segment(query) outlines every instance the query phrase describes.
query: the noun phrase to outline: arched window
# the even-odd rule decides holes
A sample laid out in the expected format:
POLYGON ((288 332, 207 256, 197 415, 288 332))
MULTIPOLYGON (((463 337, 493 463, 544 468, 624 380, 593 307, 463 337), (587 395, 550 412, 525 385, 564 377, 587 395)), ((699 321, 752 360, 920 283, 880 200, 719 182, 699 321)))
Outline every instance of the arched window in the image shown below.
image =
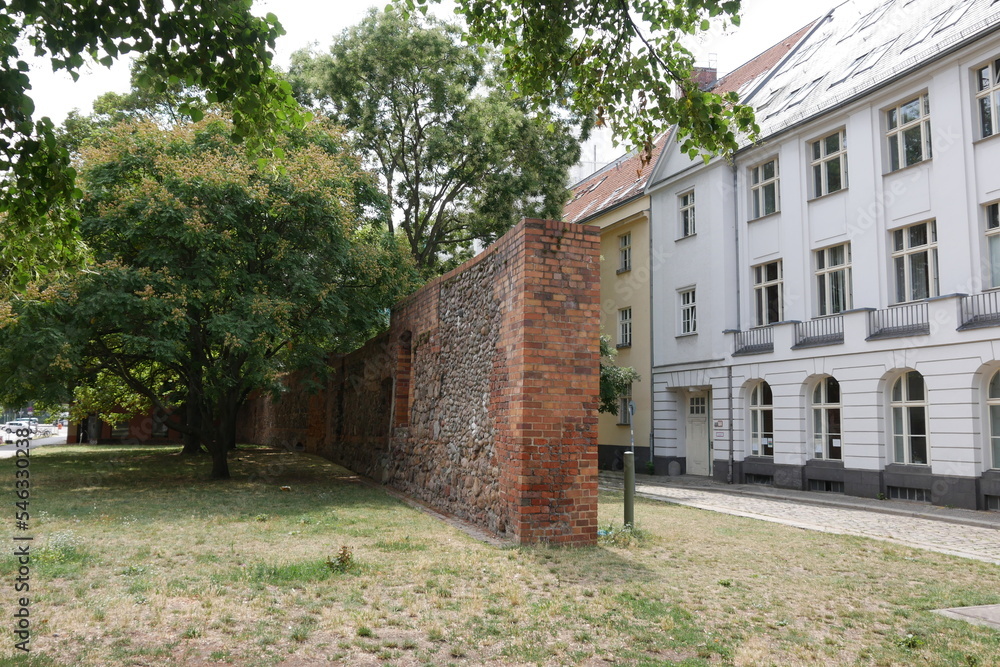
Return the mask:
POLYGON ((771 390, 767 382, 761 380, 753 388, 750 395, 751 451, 751 455, 773 456, 773 398, 771 390))
POLYGON ((1000 372, 997 372, 993 377, 989 385, 987 402, 988 402, 990 428, 991 460, 991 468, 1000 468, 1000 372))
POLYGON ((909 371, 901 376, 893 383, 891 393, 891 402, 893 437, 893 461, 897 463, 916 464, 929 464, 929 456, 926 387, 921 374, 915 371, 909 371))
POLYGON ((813 420, 814 456, 818 459, 842 460, 841 407, 840 388, 837 379, 828 376, 820 381, 813 390, 812 400, 813 420))

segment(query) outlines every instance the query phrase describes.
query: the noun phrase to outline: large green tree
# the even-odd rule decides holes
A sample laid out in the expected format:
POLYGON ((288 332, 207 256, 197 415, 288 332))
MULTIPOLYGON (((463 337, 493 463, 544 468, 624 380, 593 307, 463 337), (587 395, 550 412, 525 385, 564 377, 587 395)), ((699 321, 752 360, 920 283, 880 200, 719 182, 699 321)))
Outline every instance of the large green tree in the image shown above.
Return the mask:
POLYGON ((178 0, 170 4, 161 0, 0 0, 0 281, 22 285, 37 273, 80 259, 74 200, 80 193, 67 149, 56 139, 53 124, 47 117, 36 118, 27 65, 21 54, 26 46, 33 55, 48 59, 54 71, 67 70, 75 79, 87 60, 109 65, 124 54, 143 53, 148 69, 141 83, 156 90, 180 82, 208 91, 205 96, 182 99, 181 110, 197 118, 204 103, 225 102, 232 111, 233 134, 254 149, 269 142, 288 127, 300 126, 304 120, 286 82, 269 68, 276 38, 284 32, 273 13, 261 19, 250 14, 251 0, 178 0))
MULTIPOLYGON (((689 77, 695 60, 681 40, 709 28, 714 17, 739 25, 740 0, 562 0, 553 3, 534 0, 454 0, 456 11, 465 18, 470 42, 500 48, 503 67, 516 90, 537 105, 546 106, 560 99, 579 114, 610 125, 615 135, 631 146, 651 152, 653 138, 666 126, 675 125, 683 147, 691 156, 721 154, 737 149, 739 133, 754 134, 757 130, 751 108, 739 104, 735 92, 721 96, 700 90, 689 77)), ((436 0, 404 0, 403 7, 425 9, 436 0)))
POLYGON ((321 369, 330 351, 353 348, 384 325, 388 306, 412 287, 408 256, 393 238, 364 221, 359 182, 369 178, 345 147, 341 134, 328 123, 317 121, 277 141, 272 161, 261 160, 230 140, 233 125, 221 118, 163 129, 150 122, 125 125, 100 134, 81 150, 83 196, 80 230, 94 258, 87 270, 30 289, 10 302, 0 317, 0 373, 15 380, 0 388, 0 399, 55 398, 73 380, 97 382, 108 375, 164 411, 179 397, 187 405, 179 428, 196 436, 213 454, 213 477, 228 477, 227 453, 234 436, 236 414, 252 390, 280 391, 282 374, 297 369, 321 369))
POLYGON ((459 28, 430 19, 406 18, 399 11, 370 12, 362 22, 337 36, 327 54, 300 52, 293 61, 292 76, 301 98, 319 107, 347 127, 359 148, 379 175, 391 209, 386 221, 390 230, 404 234, 414 257, 425 274, 440 272, 467 258, 475 242, 490 243, 522 217, 560 217, 567 195, 567 169, 579 160, 579 146, 568 123, 557 118, 547 107, 530 112, 497 83, 494 69, 480 51, 463 43, 459 28))

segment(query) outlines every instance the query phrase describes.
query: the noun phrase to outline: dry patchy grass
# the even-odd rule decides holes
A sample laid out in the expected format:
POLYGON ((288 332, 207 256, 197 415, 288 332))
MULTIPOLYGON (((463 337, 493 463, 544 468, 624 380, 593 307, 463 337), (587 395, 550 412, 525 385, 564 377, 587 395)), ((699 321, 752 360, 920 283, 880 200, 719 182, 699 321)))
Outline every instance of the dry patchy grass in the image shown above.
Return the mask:
MULTIPOLYGON (((207 482, 208 461, 184 459, 168 448, 102 446, 40 450, 32 455, 32 586, 32 663, 58 665, 232 664, 237 665, 481 665, 709 665, 995 665, 1000 664, 1000 633, 928 613, 935 608, 1000 602, 1000 567, 856 538, 826 534, 642 500, 637 507, 638 535, 587 549, 501 548, 486 545, 356 479, 350 472, 312 456, 249 447, 237 453, 231 482, 207 482)), ((605 526, 622 515, 618 499, 602 495, 601 512, 605 526)), ((0 649, 0 664, 29 662, 15 656, 10 638, 0 649)), ((0 580, 11 582, 16 565, 10 555, 0 560, 0 580)))

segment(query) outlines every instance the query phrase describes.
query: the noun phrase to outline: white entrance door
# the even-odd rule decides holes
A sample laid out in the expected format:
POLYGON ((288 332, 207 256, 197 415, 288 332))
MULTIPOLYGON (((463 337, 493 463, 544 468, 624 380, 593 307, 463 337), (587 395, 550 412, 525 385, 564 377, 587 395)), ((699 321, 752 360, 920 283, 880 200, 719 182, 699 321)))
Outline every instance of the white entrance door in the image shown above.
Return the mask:
POLYGON ((686 458, 688 474, 707 476, 711 474, 711 452, 709 427, 710 413, 710 397, 709 392, 693 392, 688 395, 686 423, 686 458))

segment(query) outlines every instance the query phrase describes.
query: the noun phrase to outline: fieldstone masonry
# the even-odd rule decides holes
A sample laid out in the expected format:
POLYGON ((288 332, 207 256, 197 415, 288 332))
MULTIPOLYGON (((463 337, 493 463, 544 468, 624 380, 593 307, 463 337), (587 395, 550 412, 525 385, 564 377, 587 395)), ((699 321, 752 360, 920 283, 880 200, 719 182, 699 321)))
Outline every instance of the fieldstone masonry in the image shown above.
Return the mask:
POLYGON ((593 544, 597 537, 597 450, 596 439, 599 373, 599 230, 554 221, 524 220, 480 255, 422 288, 393 309, 389 331, 353 353, 332 358, 333 374, 320 393, 307 391, 306 378, 295 378, 281 401, 251 400, 242 421, 241 440, 310 450, 451 514, 521 543, 593 544))

